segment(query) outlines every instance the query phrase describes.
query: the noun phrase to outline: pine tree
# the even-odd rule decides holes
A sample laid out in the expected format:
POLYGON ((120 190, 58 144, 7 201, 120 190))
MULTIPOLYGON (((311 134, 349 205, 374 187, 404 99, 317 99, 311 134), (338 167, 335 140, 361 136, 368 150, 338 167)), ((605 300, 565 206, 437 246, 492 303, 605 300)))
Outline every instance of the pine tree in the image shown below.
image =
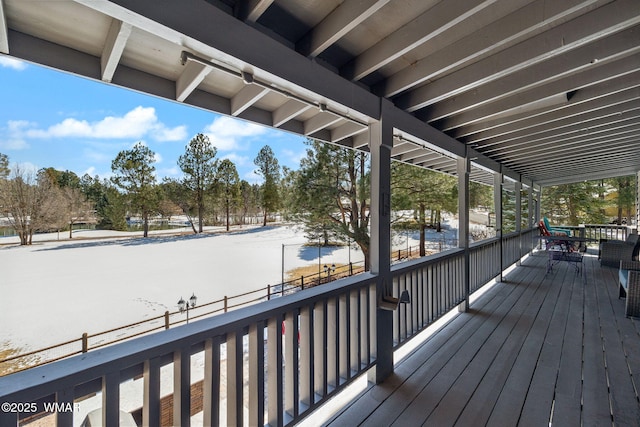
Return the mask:
POLYGON ((197 210, 198 218, 198 232, 203 232, 203 221, 205 213, 205 198, 206 194, 212 187, 215 181, 217 166, 216 154, 218 150, 211 143, 208 137, 202 134, 197 134, 189 143, 185 149, 185 154, 179 157, 178 164, 185 175, 182 182, 186 190, 190 192, 197 210))
POLYGON ((258 167, 257 173, 263 177, 264 181, 261 192, 262 200, 262 206, 264 213, 263 222, 263 226, 266 226, 267 222, 268 213, 274 212, 278 209, 280 202, 278 188, 280 177, 280 167, 277 158, 270 147, 266 144, 259 152, 254 162, 258 167))
POLYGON ((132 208, 142 214, 144 229, 143 236, 148 237, 148 227, 149 216, 158 203, 158 193, 156 189, 155 167, 152 164, 155 163, 155 153, 146 146, 139 142, 130 150, 121 151, 112 162, 111 168, 115 174, 111 179, 116 186, 125 191, 125 193, 130 199, 132 208))

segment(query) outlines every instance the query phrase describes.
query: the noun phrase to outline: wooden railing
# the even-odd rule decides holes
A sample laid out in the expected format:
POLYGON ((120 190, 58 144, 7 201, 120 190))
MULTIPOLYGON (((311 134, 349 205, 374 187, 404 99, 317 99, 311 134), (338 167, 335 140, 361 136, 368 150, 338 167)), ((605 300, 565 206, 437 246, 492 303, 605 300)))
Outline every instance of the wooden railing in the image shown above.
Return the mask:
MULTIPOLYGON (((193 400, 202 411, 204 425, 289 425, 307 416, 316 408, 374 365, 377 357, 376 341, 377 275, 364 273, 324 285, 153 334, 99 349, 88 353, 0 378, 0 402, 8 402, 10 409, 22 409, 22 413, 11 411, 0 412, 0 425, 12 425, 34 413, 46 413, 45 403, 71 404, 100 392, 103 425, 118 425, 121 406, 120 389, 123 384, 137 384, 142 403, 142 425, 189 425, 193 400), (168 421, 161 407, 167 393, 173 396, 172 416, 168 421), (166 380, 161 382, 161 370, 171 372, 173 388, 166 392, 166 380), (194 381, 201 382, 202 393, 196 397, 192 391, 194 381)), ((476 243, 467 250, 457 249, 392 266, 392 288, 396 296, 406 289, 411 294, 411 304, 399 305, 393 316, 394 347, 398 347, 459 304, 467 297, 465 286, 465 260, 469 259, 469 288, 471 293, 500 273, 507 254, 516 253, 507 260, 516 262, 522 245, 531 244, 531 231, 476 243)), ((57 412, 57 426, 73 425, 74 411, 57 412)))
POLYGON ((583 226, 560 226, 557 228, 567 229, 571 230, 574 236, 583 237, 590 239, 597 240, 605 239, 608 240, 626 240, 627 236, 631 233, 632 229, 628 226, 611 224, 586 224, 583 226))
POLYGON ((479 289, 485 284, 500 274, 501 270, 500 251, 501 251, 500 238, 491 239, 472 244, 470 248, 470 290, 472 293, 479 289))
POLYGON ((393 316, 394 346, 397 347, 421 331, 462 302, 465 296, 462 277, 464 261, 464 252, 461 248, 411 261, 396 266, 392 269, 393 283, 393 295, 399 295, 405 290, 409 291, 411 298, 411 304, 400 304, 393 316))

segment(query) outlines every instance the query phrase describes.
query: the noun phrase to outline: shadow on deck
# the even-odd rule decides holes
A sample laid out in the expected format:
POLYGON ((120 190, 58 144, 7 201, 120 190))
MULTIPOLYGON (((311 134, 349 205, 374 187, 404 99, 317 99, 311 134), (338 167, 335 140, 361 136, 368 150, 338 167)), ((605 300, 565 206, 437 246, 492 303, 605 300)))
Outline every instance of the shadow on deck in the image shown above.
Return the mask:
POLYGON ((562 261, 547 274, 547 253, 536 252, 472 304, 470 312, 460 314, 397 364, 394 375, 382 384, 368 388, 331 420, 328 425, 414 426, 418 425, 437 426, 564 426, 595 425, 640 426, 640 407, 638 393, 640 382, 640 322, 624 316, 624 300, 618 299, 617 269, 601 267, 595 255, 587 252, 583 261, 586 285, 572 266, 562 261))

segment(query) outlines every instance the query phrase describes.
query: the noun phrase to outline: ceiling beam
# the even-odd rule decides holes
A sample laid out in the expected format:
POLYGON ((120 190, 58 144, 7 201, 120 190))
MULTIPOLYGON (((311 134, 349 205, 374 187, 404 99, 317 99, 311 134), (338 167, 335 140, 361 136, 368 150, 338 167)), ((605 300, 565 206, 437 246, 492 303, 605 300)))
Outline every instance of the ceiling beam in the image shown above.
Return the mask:
POLYGON ((273 111, 272 116, 273 126, 278 127, 306 111, 311 108, 312 108, 312 104, 303 103, 294 99, 291 99, 277 109, 273 111))
MULTIPOLYGON (((496 11, 494 5, 486 10, 491 12, 489 17, 491 21, 486 23, 473 32, 448 45, 444 46, 439 50, 428 55, 389 77, 375 87, 375 92, 387 97, 391 97, 411 88, 420 85, 464 64, 514 44, 528 36, 549 28, 561 21, 565 20, 587 5, 601 0, 573 0, 551 3, 546 0, 539 0, 527 5, 528 1, 512 1, 499 3, 500 8, 496 11)), ((465 25, 456 32, 462 31, 469 26, 465 25)), ((477 18, 475 16, 472 23, 476 23, 477 18)))
POLYGON ((0 0, 0 53, 9 54, 8 28, 7 24, 6 17, 4 10, 3 0, 0 0))
POLYGON ((332 130, 331 131, 331 142, 338 142, 355 135, 359 134, 368 130, 368 127, 363 126, 357 123, 347 122, 342 125, 332 130))
POLYGON ((537 181, 538 184, 544 187, 573 183, 586 180, 595 180, 604 179, 622 176, 635 175, 638 171, 632 167, 626 167, 617 169, 597 172, 593 171, 575 175, 559 176, 550 177, 550 178, 537 181))
POLYGON ((232 116, 237 116, 239 115, 268 93, 268 89, 260 85, 250 84, 246 84, 238 93, 231 98, 230 103, 232 116))
POLYGON ((351 139, 352 139, 352 148, 357 149, 365 149, 367 148, 370 141, 370 135, 367 128, 367 131, 353 136, 351 139))
MULTIPOLYGON (((556 94, 576 91, 593 84, 622 76, 640 70, 640 57, 636 54, 631 54, 615 61, 608 62, 602 61, 594 64, 579 73, 553 81, 543 86, 533 88, 486 105, 456 115, 438 122, 437 127, 444 131, 481 121, 490 119, 494 116, 506 110, 516 108, 524 103, 532 102, 542 98, 552 96, 556 94)), ((639 45, 636 52, 640 51, 639 45)))
POLYGON ((371 1, 351 0, 346 0, 338 6, 315 27, 308 32, 296 45, 296 50, 306 56, 311 57, 316 57, 329 47, 388 3, 391 0, 375 0, 371 1))
POLYGON ((524 172, 533 176, 536 181, 539 179, 556 179, 560 176, 565 175, 573 175, 577 173, 581 173, 585 175, 584 180, 593 180, 591 174, 600 171, 609 171, 619 169, 637 168, 637 165, 640 161, 640 156, 637 155, 629 157, 626 153, 617 154, 605 153, 599 153, 593 156, 591 160, 587 162, 581 161, 563 162, 562 164, 556 163, 550 163, 538 169, 525 170, 524 172), (618 168, 608 168, 606 164, 612 161, 618 165, 618 168), (557 174, 560 167, 564 174, 557 174))
POLYGON ((257 80, 268 82, 282 89, 313 101, 327 99, 342 110, 352 111, 359 120, 367 122, 369 118, 380 118, 379 98, 365 89, 350 82, 319 64, 295 52, 291 49, 205 1, 197 0, 182 0, 178 2, 164 2, 161 9, 153 2, 142 2, 138 0, 113 0, 106 2, 97 2, 93 0, 73 0, 90 8, 131 23, 136 27, 189 48, 204 57, 214 58, 239 70, 252 72, 257 80))
POLYGON ((629 145, 621 146, 617 145, 621 141, 625 144, 634 143, 640 135, 640 125, 636 125, 617 129, 609 132, 584 132, 584 135, 575 136, 571 138, 566 138, 560 142, 541 144, 532 146, 529 150, 524 150, 514 153, 503 154, 502 152, 490 156, 504 164, 512 166, 518 164, 521 169, 523 164, 530 166, 541 164, 547 164, 553 159, 559 159, 564 162, 581 154, 591 155, 598 150, 608 151, 614 153, 616 148, 624 148, 629 145))
POLYGON ((515 116, 511 116, 508 120, 491 120, 460 127, 451 132, 452 136, 462 140, 468 144, 493 138, 502 135, 542 125, 566 118, 578 115, 635 99, 640 98, 640 71, 627 74, 619 78, 602 82, 579 90, 571 94, 568 105, 563 105, 534 115, 530 112, 515 116))
POLYGON ((328 127, 344 119, 331 113, 327 112, 320 112, 320 113, 305 121, 304 124, 304 135, 308 136, 328 127))
POLYGON ((240 14, 240 18, 244 21, 252 22, 256 22, 265 11, 270 7, 274 0, 245 0, 240 2, 241 8, 240 14))
POLYGON ((102 81, 111 82, 113 76, 122 56, 127 42, 132 32, 132 26, 129 24, 119 20, 113 19, 106 39, 101 58, 102 81))
POLYGON ((617 123, 632 119, 640 119, 640 101, 636 100, 622 105, 616 105, 575 117, 567 117, 566 119, 557 121, 551 125, 537 127, 533 129, 525 129, 520 132, 516 132, 492 139, 489 143, 479 145, 485 154, 503 148, 513 148, 520 144, 527 145, 547 139, 556 139, 572 133, 602 127, 610 128, 617 123))
POLYGON ((429 83, 398 97, 395 103, 399 108, 409 111, 415 111, 446 99, 460 94, 529 66, 533 64, 550 58, 639 23, 640 17, 637 12, 638 5, 637 0, 618 0, 540 34, 474 63, 458 71, 429 83))
POLYGON ((468 1, 440 2, 426 12, 405 25, 364 52, 344 67, 340 73, 349 80, 359 80, 430 40, 439 34, 455 26, 484 8, 492 4, 496 0, 466 0, 468 1))
MULTIPOLYGON (((545 84, 552 81, 575 74, 592 66, 596 62, 610 60, 625 55, 630 51, 637 50, 640 43, 640 30, 636 28, 631 28, 574 49, 560 56, 556 56, 480 86, 472 91, 463 93, 453 98, 446 99, 428 108, 428 121, 432 121, 480 106, 545 84)), ((528 104, 521 103, 519 109, 528 104)), ((565 97, 562 103, 568 101, 565 97)))
POLYGON ((206 65, 200 62, 192 61, 187 61, 183 71, 176 81, 176 100, 182 102, 195 90, 208 74, 212 71, 212 67, 206 65))

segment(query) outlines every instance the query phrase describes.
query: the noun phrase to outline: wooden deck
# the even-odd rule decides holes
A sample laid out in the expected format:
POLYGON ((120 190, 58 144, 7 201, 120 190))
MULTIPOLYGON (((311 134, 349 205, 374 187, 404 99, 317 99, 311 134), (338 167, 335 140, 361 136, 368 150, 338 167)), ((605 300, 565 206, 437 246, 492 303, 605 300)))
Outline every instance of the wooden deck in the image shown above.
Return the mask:
POLYGON ((588 253, 584 258, 586 286, 571 264, 562 261, 546 274, 547 256, 544 251, 531 256, 472 305, 470 312, 461 314, 432 336, 396 366, 395 374, 383 384, 372 386, 330 421, 331 426, 483 426, 606 426, 640 426, 640 407, 638 393, 640 385, 640 321, 624 316, 624 300, 618 299, 617 269, 599 266, 596 256, 588 253))

